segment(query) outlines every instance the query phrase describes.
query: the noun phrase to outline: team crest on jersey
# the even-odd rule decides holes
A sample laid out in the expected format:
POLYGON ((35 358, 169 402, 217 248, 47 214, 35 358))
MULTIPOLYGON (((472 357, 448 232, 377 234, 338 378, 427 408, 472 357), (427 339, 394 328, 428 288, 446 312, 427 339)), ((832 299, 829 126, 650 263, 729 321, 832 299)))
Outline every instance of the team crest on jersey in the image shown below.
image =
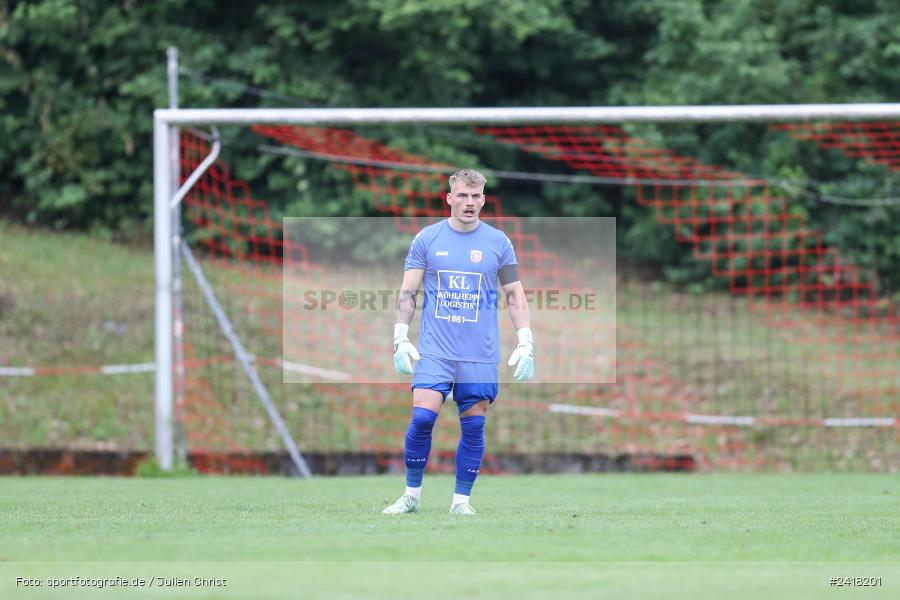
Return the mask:
POLYGON ((480 250, 471 250, 470 256, 470 260, 475 263, 481 262, 482 258, 482 251, 480 250))

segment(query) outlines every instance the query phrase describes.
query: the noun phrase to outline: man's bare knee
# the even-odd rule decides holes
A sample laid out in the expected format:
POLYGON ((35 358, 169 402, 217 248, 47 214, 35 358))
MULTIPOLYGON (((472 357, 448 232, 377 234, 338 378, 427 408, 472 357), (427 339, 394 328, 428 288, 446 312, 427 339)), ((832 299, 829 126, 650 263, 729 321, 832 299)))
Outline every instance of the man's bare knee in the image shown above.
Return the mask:
POLYGON ((485 400, 478 402, 467 409, 467 410, 460 414, 460 417, 481 416, 486 416, 487 410, 489 405, 489 401, 485 400))
POLYGON ((415 388, 413 391, 413 406, 427 409, 436 413, 440 412, 444 398, 442 393, 436 390, 425 388, 415 388))

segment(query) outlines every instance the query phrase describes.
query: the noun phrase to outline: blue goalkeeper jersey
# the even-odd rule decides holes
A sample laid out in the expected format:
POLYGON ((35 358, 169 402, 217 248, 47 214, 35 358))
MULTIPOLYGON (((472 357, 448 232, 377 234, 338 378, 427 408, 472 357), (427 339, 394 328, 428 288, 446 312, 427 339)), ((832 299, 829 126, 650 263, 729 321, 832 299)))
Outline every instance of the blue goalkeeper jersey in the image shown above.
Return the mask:
POLYGON ((483 222, 470 232, 459 232, 451 227, 447 219, 420 230, 412 242, 403 269, 424 268, 424 302, 417 350, 423 355, 459 361, 500 363, 498 322, 498 272, 505 266, 518 264, 512 243, 505 234, 483 222))

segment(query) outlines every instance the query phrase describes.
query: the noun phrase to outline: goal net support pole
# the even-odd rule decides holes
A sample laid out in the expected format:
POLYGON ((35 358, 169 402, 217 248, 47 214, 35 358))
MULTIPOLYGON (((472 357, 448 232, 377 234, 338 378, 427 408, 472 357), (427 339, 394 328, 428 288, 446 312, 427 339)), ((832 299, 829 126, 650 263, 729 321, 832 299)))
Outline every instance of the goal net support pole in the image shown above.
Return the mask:
POLYGON ((246 351, 221 305, 218 301, 212 288, 206 280, 199 265, 187 245, 183 240, 180 245, 180 251, 199 286, 208 304, 212 309, 218 324, 233 349, 237 361, 248 378, 284 443, 292 462, 300 474, 305 477, 311 477, 311 472, 305 460, 298 450, 292 437, 271 399, 268 392, 250 361, 250 356, 246 351))

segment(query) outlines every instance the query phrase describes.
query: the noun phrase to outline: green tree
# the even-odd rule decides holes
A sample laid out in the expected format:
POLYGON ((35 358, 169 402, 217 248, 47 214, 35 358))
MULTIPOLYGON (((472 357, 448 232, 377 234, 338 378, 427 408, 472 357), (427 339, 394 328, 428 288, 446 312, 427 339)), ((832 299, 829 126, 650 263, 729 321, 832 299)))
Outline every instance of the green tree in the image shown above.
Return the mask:
MULTIPOLYGON (((153 2, 84 0, 0 1, 0 211, 22 221, 51 227, 91 229, 128 237, 147 230, 151 208, 151 111, 166 104, 165 48, 179 46, 184 72, 181 103, 185 106, 467 106, 696 104, 891 101, 900 87, 900 72, 894 66, 900 53, 900 5, 890 0, 676 0, 594 1, 584 0, 346 0, 342 2, 271 1, 257 5, 179 0, 153 2)), ((748 174, 834 182, 862 195, 897 195, 888 176, 874 176, 846 157, 816 158, 781 133, 745 124, 686 127, 628 127, 631 131, 682 154, 748 174)), ((690 248, 670 241, 671 232, 652 236, 655 216, 621 189, 538 183, 503 183, 499 189, 520 214, 619 216, 621 249, 689 284, 709 275, 690 263, 690 248)), ((354 191, 347 176, 296 158, 258 154, 248 159, 231 153, 234 174, 267 191, 275 218, 283 214, 372 214, 371 199, 354 191), (323 190, 338 190, 322 202, 323 190)), ((895 209, 838 208, 809 202, 808 195, 790 196, 791 210, 804 212, 890 287, 900 289, 900 278, 892 264, 900 226, 895 209)), ((374 128, 368 131, 391 145, 450 163, 516 170, 547 169, 548 163, 455 128, 374 128)), ((226 152, 260 144, 250 131, 228 130, 226 152)))

